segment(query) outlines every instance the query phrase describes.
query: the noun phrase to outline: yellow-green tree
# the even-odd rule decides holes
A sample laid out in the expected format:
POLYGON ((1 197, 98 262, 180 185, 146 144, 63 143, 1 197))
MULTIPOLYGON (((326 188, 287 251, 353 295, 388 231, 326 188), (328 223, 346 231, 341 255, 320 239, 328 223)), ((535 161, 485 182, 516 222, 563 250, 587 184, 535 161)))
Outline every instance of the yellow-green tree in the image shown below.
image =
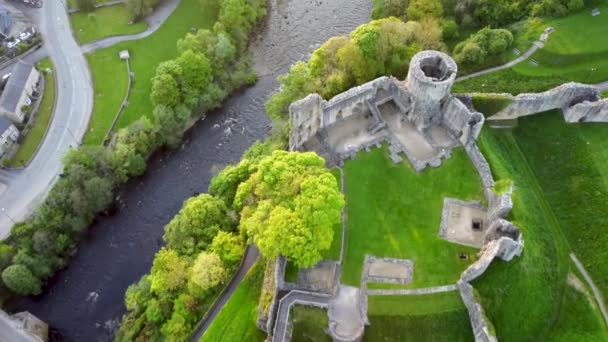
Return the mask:
POLYGON ((284 256, 301 268, 312 266, 322 259, 322 253, 330 248, 333 237, 333 226, 339 222, 344 200, 338 188, 336 179, 324 166, 324 160, 313 152, 304 153, 280 151, 274 151, 272 155, 261 160, 255 173, 246 181, 239 185, 235 199, 235 208, 241 208, 240 228, 250 237, 264 255, 268 257, 284 256))

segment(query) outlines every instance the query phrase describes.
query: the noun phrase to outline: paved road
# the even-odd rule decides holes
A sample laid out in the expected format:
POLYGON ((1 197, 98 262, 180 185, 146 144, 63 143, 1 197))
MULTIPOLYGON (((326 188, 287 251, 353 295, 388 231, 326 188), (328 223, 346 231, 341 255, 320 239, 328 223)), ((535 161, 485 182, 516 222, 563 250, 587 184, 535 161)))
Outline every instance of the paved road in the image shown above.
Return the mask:
POLYGON ((457 82, 476 77, 486 74, 495 72, 501 70, 510 68, 517 64, 521 63, 527 59, 536 52, 536 51, 544 46, 542 42, 536 41, 530 49, 520 56, 514 60, 502 65, 477 72, 465 76, 459 77, 456 80, 457 82))
POLYGON ((43 6, 34 17, 43 36, 46 51, 55 65, 56 78, 58 87, 55 111, 50 128, 45 140, 36 156, 27 168, 19 172, 1 170, 0 177, 11 178, 10 182, 0 189, 0 238, 4 238, 9 234, 12 221, 23 219, 41 202, 62 169, 61 159, 69 149, 80 141, 85 133, 92 110, 93 94, 91 79, 87 63, 79 47, 73 38, 68 18, 63 1, 45 1, 43 6))
POLYGON ((250 245, 247 249, 243 260, 235 276, 231 280, 229 284, 222 293, 211 309, 198 325, 189 341, 196 342, 200 340, 200 339, 224 306, 238 287, 247 274, 248 272, 258 259, 259 255, 259 251, 255 245, 250 245))
MULTIPOLYGON (((55 65, 56 78, 58 87, 55 112, 47 135, 38 152, 25 170, 0 170, 0 240, 6 238, 14 221, 22 220, 41 203, 51 186, 62 170, 61 159, 67 150, 81 142, 88 125, 93 107, 93 89, 90 72, 83 54, 102 48, 108 47, 123 41, 141 39, 153 34, 161 26, 177 7, 181 0, 167 0, 151 15, 147 17, 148 27, 146 31, 138 34, 112 37, 104 39, 79 47, 73 37, 65 7, 64 0, 45 1, 42 9, 25 9, 33 18, 43 36, 45 43, 44 47, 24 57, 25 62, 35 63, 49 55, 55 65)), ((14 63, 0 69, 0 76, 12 71, 14 63)))
POLYGON ((578 269, 582 274, 588 284, 592 290, 593 293, 602 315, 607 325, 608 323, 608 311, 607 311, 601 294, 590 276, 584 267, 575 255, 574 253, 571 253, 570 256, 572 260, 575 264, 578 269))

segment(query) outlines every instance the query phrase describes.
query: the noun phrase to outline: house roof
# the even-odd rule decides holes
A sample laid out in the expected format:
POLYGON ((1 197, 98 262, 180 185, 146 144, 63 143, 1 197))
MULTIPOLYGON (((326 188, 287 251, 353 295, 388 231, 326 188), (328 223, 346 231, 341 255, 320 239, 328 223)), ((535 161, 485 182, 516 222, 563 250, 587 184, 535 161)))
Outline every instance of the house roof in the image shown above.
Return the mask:
POLYGON ((7 112, 13 113, 16 111, 19 100, 23 92, 28 79, 34 66, 21 60, 15 66, 2 94, 0 97, 0 108, 7 112))
POLYGON ((2 117, 0 117, 0 134, 4 133, 12 124, 11 122, 6 119, 2 117))
POLYGON ((0 7, 0 33, 1 33, 5 36, 7 36, 10 31, 12 24, 12 20, 8 11, 2 7, 0 7))

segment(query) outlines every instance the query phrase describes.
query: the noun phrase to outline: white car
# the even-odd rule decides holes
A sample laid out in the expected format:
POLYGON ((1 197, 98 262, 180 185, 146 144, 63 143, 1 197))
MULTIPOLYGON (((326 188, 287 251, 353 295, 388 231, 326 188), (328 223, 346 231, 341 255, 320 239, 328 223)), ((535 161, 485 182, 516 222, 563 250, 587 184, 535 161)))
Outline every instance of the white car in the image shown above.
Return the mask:
POLYGON ((11 72, 8 73, 2 76, 2 82, 4 82, 8 80, 12 74, 11 72))
POLYGON ((23 32, 19 35, 19 39, 23 41, 28 39, 33 35, 29 32, 23 32))
POLYGON ((11 49, 15 47, 21 43, 21 40, 20 39, 16 39, 13 41, 8 43, 7 46, 10 50, 11 49))

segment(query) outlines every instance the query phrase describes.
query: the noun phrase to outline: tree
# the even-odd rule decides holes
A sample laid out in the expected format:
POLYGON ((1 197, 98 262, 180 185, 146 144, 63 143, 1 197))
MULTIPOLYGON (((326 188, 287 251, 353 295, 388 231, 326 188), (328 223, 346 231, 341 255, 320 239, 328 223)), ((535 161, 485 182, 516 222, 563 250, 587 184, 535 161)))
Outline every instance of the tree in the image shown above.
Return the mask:
POLYGON ((76 0, 76 8, 81 11, 88 12, 95 10, 96 0, 76 0))
POLYGON ((158 75, 154 77, 150 97, 152 102, 155 106, 164 105, 162 106, 174 107, 181 101, 180 90, 177 82, 174 77, 167 73, 163 73, 158 75))
POLYGON ((194 263, 192 269, 191 281, 201 289, 204 291, 208 290, 222 283, 227 278, 227 272, 221 259, 216 253, 203 252, 199 254, 194 263))
POLYGON ((236 263, 241 260, 244 253, 245 247, 244 239, 238 235, 222 231, 220 231, 214 238, 211 245, 211 251, 217 254, 224 263, 228 264, 232 264, 236 263))
POLYGON ((7 267, 2 273, 2 280, 7 287, 14 292, 21 295, 28 295, 32 294, 36 295, 41 293, 41 284, 39 279, 35 277, 29 269, 23 265, 17 264, 7 267))
POLYGON ((179 293, 179 290, 184 287, 188 276, 188 263, 178 255, 175 251, 163 247, 155 256, 150 276, 151 285, 150 286, 151 292, 157 294, 160 298, 172 297, 173 294, 179 293))
POLYGON ((440 0, 411 0, 408 7, 407 12, 407 16, 409 20, 417 21, 429 17, 433 18, 438 19, 442 18, 443 14, 443 8, 442 4, 440 0))
POLYGON ((185 106, 181 105, 174 109, 174 108, 163 105, 154 107, 153 116, 155 131, 157 139, 160 144, 165 144, 171 147, 175 147, 179 145, 187 122, 190 117, 190 111, 185 106))
POLYGON ((408 6, 409 0, 372 0, 374 6, 372 10, 372 19, 379 19, 394 16, 392 17, 397 17, 405 21, 406 19, 406 13, 408 6))
POLYGON ((235 208, 241 208, 240 227, 256 244, 264 255, 271 258, 280 255, 284 255, 297 266, 303 268, 315 265, 321 258, 321 253, 329 249, 333 236, 333 226, 341 221, 340 215, 344 202, 343 197, 338 188, 336 179, 324 166, 324 160, 314 153, 302 153, 279 151, 274 151, 272 155, 261 160, 255 173, 246 181, 239 185, 235 199, 235 208))
POLYGON ((150 275, 144 275, 139 281, 138 283, 132 284, 127 288, 125 295, 125 306, 127 310, 131 311, 146 307, 149 300, 152 298, 151 293, 151 286, 150 275))
POLYGON ((201 251, 206 249, 218 232, 222 230, 231 230, 233 223, 228 209, 225 203, 220 199, 207 194, 202 194, 198 196, 188 199, 180 211, 165 228, 165 233, 163 238, 167 243, 167 247, 184 256, 195 256, 201 251))

